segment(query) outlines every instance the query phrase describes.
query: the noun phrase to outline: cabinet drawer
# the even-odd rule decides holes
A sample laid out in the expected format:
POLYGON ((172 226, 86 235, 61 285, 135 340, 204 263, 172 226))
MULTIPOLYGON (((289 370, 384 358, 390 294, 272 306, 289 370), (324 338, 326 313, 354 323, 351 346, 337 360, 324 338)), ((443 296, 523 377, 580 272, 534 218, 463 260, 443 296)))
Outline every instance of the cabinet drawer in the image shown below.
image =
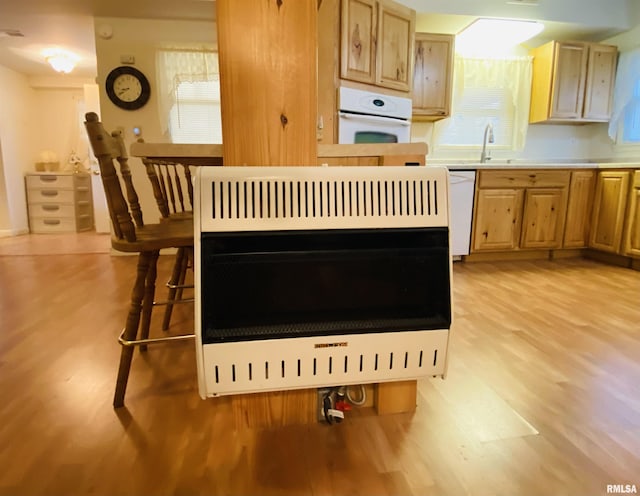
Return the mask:
POLYGON ((52 218, 69 217, 73 218, 75 215, 75 209, 73 205, 52 203, 29 203, 29 215, 32 217, 38 217, 40 218, 45 217, 52 218))
POLYGON ((640 188, 640 170, 636 170, 634 173, 632 183, 633 181, 633 188, 640 188))
MULTIPOLYGON (((43 188, 39 189, 32 189, 28 190, 28 199, 29 203, 67 203, 71 204, 74 203, 74 194, 73 190, 62 190, 55 188, 43 188)), ((88 192, 86 194, 88 197, 88 192)))
POLYGON ((34 188, 73 189, 73 176, 69 175, 41 174, 43 175, 28 175, 26 178, 27 184, 27 188, 34 188))
POLYGON ((570 179, 570 171, 530 170, 524 170, 520 171, 514 170, 497 170, 493 171, 479 171, 478 188, 517 188, 540 187, 564 187, 569 185, 570 179))
POLYGON ((75 178, 75 187, 78 189, 89 189, 91 186, 91 176, 88 174, 77 174, 73 177, 75 178))
POLYGON ((76 227, 75 220, 72 218, 34 218, 30 217, 30 231, 33 233, 44 233, 67 232, 76 232, 76 227))

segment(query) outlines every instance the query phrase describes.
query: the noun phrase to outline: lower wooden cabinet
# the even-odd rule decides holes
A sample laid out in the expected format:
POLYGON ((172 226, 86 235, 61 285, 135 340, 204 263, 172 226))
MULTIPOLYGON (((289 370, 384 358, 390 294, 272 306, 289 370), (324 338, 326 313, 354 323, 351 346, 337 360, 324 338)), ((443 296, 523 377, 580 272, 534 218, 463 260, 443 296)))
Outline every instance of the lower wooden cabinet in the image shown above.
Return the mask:
POLYGON ((472 234, 471 253, 502 252, 521 250, 546 250, 587 248, 640 259, 640 170, 598 170, 593 169, 571 170, 508 170, 480 170, 477 177, 472 234))
POLYGON ((472 240, 472 251, 500 251, 517 249, 519 242, 522 218, 523 190, 519 189, 482 189, 477 191, 476 200, 474 226, 472 240))
POLYGON ((640 171, 635 171, 633 178, 632 188, 629 195, 627 221, 624 238, 624 254, 635 257, 640 257, 640 171))
POLYGON ((563 241, 563 248, 583 248, 587 246, 588 242, 591 213, 596 175, 594 170, 580 170, 578 171, 572 171, 571 176, 563 241))
POLYGON ((550 249, 562 247, 567 201, 567 192, 570 181, 570 172, 559 170, 495 170, 493 171, 480 171, 478 177, 472 239, 472 252, 507 251, 522 249, 550 249))
POLYGON ((528 249, 541 248, 557 248, 561 247, 564 222, 564 216, 566 209, 566 190, 562 188, 537 188, 525 191, 525 199, 521 240, 520 247, 528 249))
POLYGON ((630 171, 600 171, 598 175, 595 192, 591 231, 589 241, 589 247, 606 252, 619 253, 621 246, 628 194, 630 175, 630 171))

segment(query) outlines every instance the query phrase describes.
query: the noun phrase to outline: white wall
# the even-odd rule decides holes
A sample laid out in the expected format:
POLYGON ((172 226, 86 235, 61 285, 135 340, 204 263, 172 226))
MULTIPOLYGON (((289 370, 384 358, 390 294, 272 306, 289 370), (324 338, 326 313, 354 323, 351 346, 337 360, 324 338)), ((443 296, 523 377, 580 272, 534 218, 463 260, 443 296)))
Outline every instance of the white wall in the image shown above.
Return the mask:
MULTIPOLYGON (((168 138, 162 132, 158 113, 155 52, 158 48, 169 47, 212 48, 216 46, 217 38, 214 22, 110 18, 95 18, 95 26, 110 25, 113 30, 113 36, 109 39, 103 39, 96 35, 96 49, 98 69, 97 82, 100 88, 100 117, 106 130, 110 132, 118 128, 123 128, 127 150, 136 138, 131 130, 138 126, 142 131, 142 138, 148 142, 167 142, 168 138), (149 103, 139 110, 129 111, 118 108, 107 97, 104 83, 110 71, 123 64, 119 61, 123 55, 129 55, 135 58, 134 66, 146 75, 151 84, 151 97, 149 103)), ((134 181, 139 195, 142 208, 149 222, 154 222, 157 215, 157 209, 150 184, 139 159, 131 157, 130 164, 134 181)))
POLYGON ((20 234, 28 231, 28 223, 25 194, 24 179, 24 172, 30 167, 34 160, 35 146, 33 141, 38 117, 34 90, 30 88, 27 77, 1 66, 0 67, 0 145, 2 156, 0 163, 0 228, 0 236, 20 234))
POLYGON ((46 150, 55 152, 60 162, 61 169, 69 168, 68 160, 73 150, 83 158, 87 156, 86 144, 84 147, 79 133, 85 131, 80 126, 80 110, 83 104, 83 88, 62 88, 44 88, 35 90, 35 100, 39 116, 34 128, 34 143, 38 152, 46 150))
POLYGON ((0 235, 13 235, 28 232, 28 219, 24 181, 24 173, 35 171, 35 166, 41 152, 46 150, 55 152, 60 162, 61 170, 67 166, 70 154, 73 149, 82 156, 86 156, 86 150, 81 150, 80 134, 83 130, 80 125, 78 109, 82 103, 83 93, 80 81, 71 77, 56 75, 49 78, 40 78, 32 79, 0 66, 0 140, 2 151, 2 181, 0 181, 0 235))

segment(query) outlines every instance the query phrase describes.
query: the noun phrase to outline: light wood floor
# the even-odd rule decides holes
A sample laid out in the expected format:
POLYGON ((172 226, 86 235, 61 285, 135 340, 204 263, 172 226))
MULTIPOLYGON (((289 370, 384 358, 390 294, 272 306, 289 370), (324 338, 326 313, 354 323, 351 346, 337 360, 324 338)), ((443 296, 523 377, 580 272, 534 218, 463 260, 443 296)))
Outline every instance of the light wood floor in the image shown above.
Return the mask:
MULTIPOLYGON (((266 430, 235 430, 227 400, 201 400, 197 395, 193 343, 151 347, 146 355, 135 354, 125 410, 113 411, 111 403, 119 352, 116 337, 122 327, 136 258, 113 257, 103 252, 65 255, 0 256, 0 496, 55 495, 438 495, 607 495, 607 484, 635 484, 640 491, 640 273, 585 260, 460 264, 454 266, 455 318, 448 380, 420 380, 417 413, 386 416, 354 415, 338 426, 312 425, 266 430)), ((181 307, 174 319, 176 331, 191 326, 190 308, 181 307)), ((166 274, 172 259, 161 256, 161 267, 166 274)))

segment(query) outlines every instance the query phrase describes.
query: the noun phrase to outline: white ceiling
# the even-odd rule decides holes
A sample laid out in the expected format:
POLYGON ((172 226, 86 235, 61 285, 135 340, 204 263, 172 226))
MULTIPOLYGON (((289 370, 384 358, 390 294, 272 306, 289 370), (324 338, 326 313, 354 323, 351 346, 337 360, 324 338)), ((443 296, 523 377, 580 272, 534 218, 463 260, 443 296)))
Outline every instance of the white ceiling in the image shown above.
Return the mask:
MULTIPOLYGON (((83 58, 74 73, 74 77, 95 78, 96 72, 94 30, 93 17, 153 18, 215 21, 215 3, 211 0, 0 0, 0 29, 18 29, 25 37, 11 37, 0 35, 0 65, 29 76, 39 77, 57 75, 44 60, 40 52, 45 48, 55 46, 73 51, 83 58)), ((632 28, 640 21, 640 0, 482 0, 397 0, 418 11, 417 27, 418 31, 449 33, 457 33, 476 17, 508 17, 543 20, 547 27, 539 37, 529 42, 529 46, 536 46, 550 39, 587 39, 599 41, 632 28)))
POLYGON ((215 4, 209 0, 0 0, 0 31, 7 29, 18 29, 25 37, 11 37, 0 35, 0 65, 29 76, 51 76, 57 74, 45 61, 41 53, 44 48, 55 46, 72 51, 81 57, 81 61, 72 74, 75 77, 94 78, 96 74, 95 43, 94 36, 94 17, 109 17, 198 20, 215 20, 215 4))

